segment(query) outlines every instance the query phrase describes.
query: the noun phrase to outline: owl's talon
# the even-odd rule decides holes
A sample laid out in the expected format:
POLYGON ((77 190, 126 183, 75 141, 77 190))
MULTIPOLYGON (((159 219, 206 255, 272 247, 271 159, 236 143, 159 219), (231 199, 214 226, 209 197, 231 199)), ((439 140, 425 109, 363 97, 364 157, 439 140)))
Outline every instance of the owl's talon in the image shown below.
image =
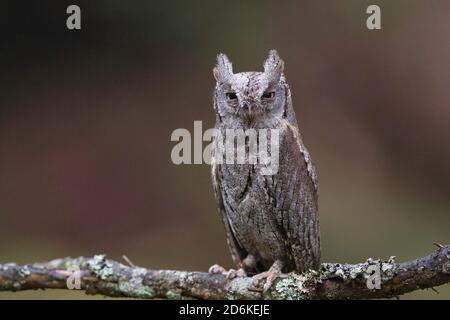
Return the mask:
POLYGON ((227 272, 226 273, 227 279, 233 279, 237 277, 246 277, 247 275, 244 269, 242 268, 237 269, 239 270, 231 269, 227 272))
POLYGON ((263 292, 267 292, 271 287, 277 278, 281 278, 286 277, 286 274, 283 274, 281 270, 282 268, 282 264, 280 261, 276 261, 268 271, 262 272, 252 277, 252 283, 248 289, 248 290, 252 291, 263 292), (267 280, 266 281, 261 289, 260 284, 263 279, 267 280))
POLYGON ((226 269, 219 265, 218 264, 214 264, 208 269, 208 273, 215 274, 225 274, 227 272, 226 269))
POLYGON ((227 279, 233 279, 237 277, 246 277, 247 275, 244 269, 242 268, 237 269, 239 270, 231 269, 227 270, 221 266, 217 264, 213 264, 209 269, 208 272, 212 274, 220 274, 225 275, 227 279))
POLYGON ((250 291, 255 292, 261 292, 261 294, 264 290, 263 288, 257 287, 252 284, 247 288, 249 292, 250 291))
POLYGON ((250 291, 263 292, 267 292, 271 287, 277 278, 282 277, 285 275, 278 271, 269 270, 258 274, 254 276, 253 276, 251 285, 249 288, 250 291), (265 282, 262 288, 261 287, 261 283, 265 278, 265 282))

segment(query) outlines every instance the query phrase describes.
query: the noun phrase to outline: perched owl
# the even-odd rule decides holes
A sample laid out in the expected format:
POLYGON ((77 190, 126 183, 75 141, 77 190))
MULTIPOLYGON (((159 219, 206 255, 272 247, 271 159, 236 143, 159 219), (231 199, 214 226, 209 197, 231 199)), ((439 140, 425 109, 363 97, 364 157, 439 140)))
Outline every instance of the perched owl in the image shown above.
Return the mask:
MULTIPOLYGON (((291 93, 283 73, 284 63, 273 49, 264 64, 264 72, 251 72, 233 73, 232 65, 225 54, 219 54, 213 72, 216 82, 214 93, 214 108, 216 115, 215 129, 225 135, 227 129, 279 129, 279 164, 276 174, 262 174, 263 164, 257 163, 229 164, 224 161, 217 161, 217 143, 213 143, 212 152, 212 182, 221 217, 226 231, 228 244, 234 261, 242 273, 254 275, 253 280, 254 287, 260 289, 261 280, 265 279, 265 290, 269 287, 276 278, 286 272, 294 271, 301 272, 318 268, 320 257, 320 243, 318 205, 318 187, 315 169, 309 154, 302 141, 292 103, 291 93)), ((220 266, 214 265, 211 272, 224 271, 220 266)))

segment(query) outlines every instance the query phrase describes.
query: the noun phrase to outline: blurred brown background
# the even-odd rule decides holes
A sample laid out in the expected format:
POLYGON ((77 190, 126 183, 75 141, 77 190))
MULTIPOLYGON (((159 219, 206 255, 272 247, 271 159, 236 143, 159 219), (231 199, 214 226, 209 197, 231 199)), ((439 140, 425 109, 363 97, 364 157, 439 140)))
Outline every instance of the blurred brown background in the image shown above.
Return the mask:
MULTIPOLYGON (((111 258, 119 260, 124 253, 136 264, 154 268, 205 270, 214 263, 232 266, 212 192, 209 165, 172 165, 170 133, 177 128, 193 129, 193 120, 203 120, 204 128, 214 126, 211 92, 214 84, 211 72, 217 52, 227 52, 237 71, 260 70, 269 49, 276 48, 286 63, 286 75, 293 91, 294 104, 303 134, 319 172, 323 261, 360 262, 369 257, 387 258, 395 254, 399 262, 427 254, 434 250, 433 242, 450 243, 450 59, 450 2, 445 0, 419 1, 313 1, 280 2, 256 1, 160 1, 54 1, 4 2, 0 19, 0 262, 28 263, 60 257, 105 253, 111 258), (369 4, 379 4, 382 10, 382 31, 369 31, 366 27, 366 9, 369 4), (66 30, 66 7, 74 2, 82 9, 82 31, 66 30)), ((0 293, 0 298, 87 298, 78 292, 45 291, 41 292, 0 293)), ((449 285, 437 288, 439 295, 428 289, 401 298, 450 299, 449 285)))

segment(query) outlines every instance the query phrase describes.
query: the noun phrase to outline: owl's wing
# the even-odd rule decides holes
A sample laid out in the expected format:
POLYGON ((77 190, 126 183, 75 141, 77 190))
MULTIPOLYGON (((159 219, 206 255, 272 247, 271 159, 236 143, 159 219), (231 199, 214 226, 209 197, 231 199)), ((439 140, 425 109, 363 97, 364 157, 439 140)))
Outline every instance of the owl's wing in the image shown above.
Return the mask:
POLYGON ((221 183, 222 179, 220 167, 220 164, 216 164, 214 160, 214 156, 213 154, 211 163, 212 169, 212 181, 215 195, 218 205, 220 214, 225 228, 228 246, 229 246, 234 263, 239 266, 246 257, 247 253, 240 245, 237 240, 235 236, 230 223, 227 216, 223 198, 222 193, 222 185, 221 183))
POLYGON ((302 141, 297 127, 287 123, 285 129, 280 136, 280 155, 278 173, 272 176, 266 176, 269 194, 273 201, 274 210, 278 223, 279 231, 283 236, 293 268, 299 272, 317 268, 320 260, 320 242, 318 208, 318 193, 317 175, 309 154, 302 141))

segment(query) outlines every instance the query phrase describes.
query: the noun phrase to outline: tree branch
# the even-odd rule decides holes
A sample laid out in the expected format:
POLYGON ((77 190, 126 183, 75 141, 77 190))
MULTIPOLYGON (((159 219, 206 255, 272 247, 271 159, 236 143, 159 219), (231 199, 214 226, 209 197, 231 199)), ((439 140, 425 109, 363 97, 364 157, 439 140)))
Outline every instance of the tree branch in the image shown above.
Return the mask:
POLYGON ((108 259, 103 255, 87 257, 57 259, 46 263, 37 263, 20 266, 12 263, 0 265, 0 291, 16 291, 34 289, 68 289, 68 286, 78 286, 88 294, 98 294, 113 297, 152 298, 164 298, 175 299, 186 298, 209 299, 357 299, 390 298, 419 289, 430 288, 450 282, 450 245, 440 247, 430 255, 412 261, 397 264, 392 256, 388 261, 368 259, 365 263, 353 264, 323 263, 319 271, 312 271, 302 274, 291 273, 283 278, 279 278, 267 292, 248 291, 251 281, 251 277, 237 277, 229 280, 223 275, 218 275, 201 272, 195 272, 164 270, 154 270, 125 265, 108 259), (379 289, 369 289, 367 283, 370 282, 372 288, 377 286, 376 276, 379 270, 379 289))

